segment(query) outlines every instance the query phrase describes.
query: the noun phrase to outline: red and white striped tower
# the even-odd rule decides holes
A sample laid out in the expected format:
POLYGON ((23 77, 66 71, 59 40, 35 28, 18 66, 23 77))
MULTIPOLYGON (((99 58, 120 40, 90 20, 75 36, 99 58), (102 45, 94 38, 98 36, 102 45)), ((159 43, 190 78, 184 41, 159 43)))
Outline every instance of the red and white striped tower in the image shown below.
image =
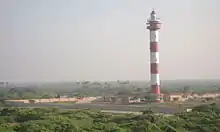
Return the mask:
POLYGON ((147 25, 147 29, 150 30, 150 66, 151 76, 150 74, 151 86, 152 94, 154 98, 155 102, 160 102, 162 101, 160 95, 161 97, 160 88, 160 83, 159 66, 159 53, 158 48, 159 38, 158 34, 159 35, 158 31, 161 27, 161 23, 159 19, 156 17, 156 13, 155 10, 153 10, 150 15, 150 19, 148 21, 147 25))

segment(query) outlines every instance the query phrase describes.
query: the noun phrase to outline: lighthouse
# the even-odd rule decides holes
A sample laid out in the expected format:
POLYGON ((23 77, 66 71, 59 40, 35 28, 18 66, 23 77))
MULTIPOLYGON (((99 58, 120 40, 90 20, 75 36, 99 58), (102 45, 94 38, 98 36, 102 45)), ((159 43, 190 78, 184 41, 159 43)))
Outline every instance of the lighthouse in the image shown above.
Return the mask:
POLYGON ((156 17, 156 13, 155 10, 153 10, 150 15, 150 18, 148 19, 147 28, 150 32, 150 80, 151 90, 152 98, 154 102, 160 102, 162 101, 161 97, 160 88, 160 82, 159 65, 159 49, 158 51, 159 43, 159 30, 161 27, 161 23, 160 19, 156 17))

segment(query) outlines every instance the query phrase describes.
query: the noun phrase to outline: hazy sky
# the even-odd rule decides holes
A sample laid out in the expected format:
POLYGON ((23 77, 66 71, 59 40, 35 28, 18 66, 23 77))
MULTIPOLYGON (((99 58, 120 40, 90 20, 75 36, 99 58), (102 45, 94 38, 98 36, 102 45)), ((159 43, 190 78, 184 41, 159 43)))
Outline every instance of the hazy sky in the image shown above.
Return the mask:
POLYGON ((38 81, 83 80, 115 80, 119 79, 140 80, 149 80, 149 33, 146 29, 145 23, 148 18, 152 8, 156 8, 157 13, 163 22, 163 26, 160 32, 160 67, 161 79, 165 79, 214 78, 220 78, 220 0, 0 0, 0 80, 19 81, 38 81))

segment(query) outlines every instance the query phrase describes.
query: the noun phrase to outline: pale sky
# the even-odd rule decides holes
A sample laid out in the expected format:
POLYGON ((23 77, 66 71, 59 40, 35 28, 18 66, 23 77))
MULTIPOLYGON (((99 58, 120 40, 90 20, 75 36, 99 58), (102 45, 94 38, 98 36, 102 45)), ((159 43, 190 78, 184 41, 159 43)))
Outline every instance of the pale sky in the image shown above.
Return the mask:
POLYGON ((163 23, 160 33, 160 72, 162 80, 177 79, 189 79, 193 78, 220 79, 220 47, 220 0, 0 0, 0 80, 5 81, 59 81, 82 80, 149 80, 149 31, 146 30, 146 22, 152 9, 155 8, 158 17, 160 17, 163 23))

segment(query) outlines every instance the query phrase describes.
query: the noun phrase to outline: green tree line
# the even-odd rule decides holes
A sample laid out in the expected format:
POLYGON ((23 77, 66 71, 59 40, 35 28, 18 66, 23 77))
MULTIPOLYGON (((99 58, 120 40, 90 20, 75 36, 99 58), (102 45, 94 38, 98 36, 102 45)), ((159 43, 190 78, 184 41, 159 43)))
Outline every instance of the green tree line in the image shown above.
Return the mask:
POLYGON ((220 109, 218 105, 214 104, 210 104, 208 105, 203 105, 193 108, 191 112, 184 112, 175 114, 171 116, 156 115, 150 110, 143 111, 142 114, 137 115, 133 114, 118 114, 104 113, 100 111, 96 110, 81 109, 77 110, 66 110, 54 108, 0 108, 0 132, 219 132, 220 128, 220 109))

